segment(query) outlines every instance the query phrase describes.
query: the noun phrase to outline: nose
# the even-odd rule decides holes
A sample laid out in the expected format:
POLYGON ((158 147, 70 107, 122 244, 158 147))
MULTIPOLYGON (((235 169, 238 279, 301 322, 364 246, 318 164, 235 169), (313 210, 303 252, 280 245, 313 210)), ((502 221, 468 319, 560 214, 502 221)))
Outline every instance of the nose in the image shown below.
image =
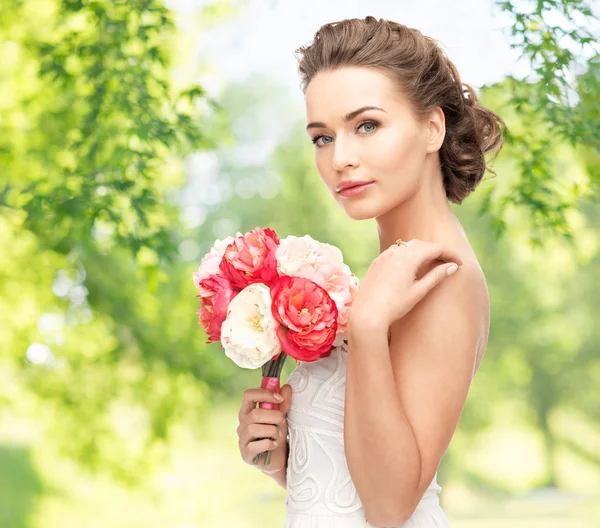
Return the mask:
POLYGON ((334 151, 332 159, 332 166, 336 171, 340 172, 349 167, 354 167, 358 165, 358 162, 354 153, 351 152, 350 145, 346 142, 343 141, 338 137, 335 142, 334 147, 334 151))

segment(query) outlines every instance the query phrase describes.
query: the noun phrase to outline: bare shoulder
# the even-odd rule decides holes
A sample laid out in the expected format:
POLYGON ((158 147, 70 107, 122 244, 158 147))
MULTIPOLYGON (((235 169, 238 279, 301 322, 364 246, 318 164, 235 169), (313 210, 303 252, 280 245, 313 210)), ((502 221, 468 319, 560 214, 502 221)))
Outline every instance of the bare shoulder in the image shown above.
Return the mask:
MULTIPOLYGON (((463 332, 470 335, 469 341, 475 344, 475 358, 473 366, 473 377, 479 367, 487 345, 490 323, 490 304, 487 283, 482 269, 471 247, 466 245, 460 253, 463 259, 463 264, 457 273, 445 279, 431 291, 404 317, 392 325, 391 332, 406 335, 420 330, 431 335, 449 330, 443 330, 446 325, 461 328, 463 332)), ((424 266, 418 273, 417 280, 441 263, 437 261, 424 266)), ((440 334, 439 339, 444 339, 440 334)))
MULTIPOLYGON (((487 287, 481 267, 469 246, 458 241, 456 246, 464 264, 457 273, 445 278, 428 292, 410 311, 390 326, 390 361, 399 399, 416 439, 421 461, 421 475, 417 494, 420 498, 434 475, 455 431, 473 379, 486 346, 489 323, 489 311, 487 287)), ((436 261, 418 270, 417 281, 440 262, 436 261)))
POLYGON ((478 326, 473 330, 478 332, 478 343, 476 360, 473 374, 474 376, 480 364, 487 345, 489 335, 490 323, 490 306, 489 293, 484 273, 474 253, 464 259, 464 263, 461 267, 460 272, 455 274, 457 278, 460 274, 460 278, 456 281, 455 286, 459 286, 464 291, 467 298, 468 305, 472 308, 473 317, 470 319, 478 326))

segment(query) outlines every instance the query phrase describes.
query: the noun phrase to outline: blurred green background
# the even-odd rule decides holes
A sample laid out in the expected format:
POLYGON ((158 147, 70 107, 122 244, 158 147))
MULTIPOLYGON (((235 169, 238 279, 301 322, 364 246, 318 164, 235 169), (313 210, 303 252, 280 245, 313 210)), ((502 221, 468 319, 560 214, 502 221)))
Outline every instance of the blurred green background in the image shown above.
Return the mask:
MULTIPOLYGON (((341 247, 347 263, 361 279, 379 248, 374 222, 352 222, 338 209, 318 178, 299 100, 274 72, 214 86, 217 66, 204 59, 195 39, 231 22, 244 24, 253 2, 185 2, 82 0, 3 0, 0 11, 0 528, 150 528, 277 527, 283 522, 285 491, 241 460, 237 447, 237 414, 243 389, 260 385, 260 372, 238 370, 197 325, 198 302, 191 275, 214 240, 259 226, 274 228, 280 237, 306 234, 341 247)), ((455 436, 439 470, 443 505, 455 528, 536 527, 600 527, 600 207, 600 63, 597 16, 585 0, 479 3, 504 22, 504 35, 528 66, 527 75, 510 74, 477 88, 483 103, 506 119, 510 134, 490 177, 456 210, 486 273, 492 306, 491 339, 455 436)), ((340 7, 337 19, 378 13, 340 7)), ((276 2, 261 2, 261 10, 277 10, 276 2)), ((284 382, 294 365, 288 362, 281 377, 284 382)), ((307 32, 298 46, 313 37, 307 32)))

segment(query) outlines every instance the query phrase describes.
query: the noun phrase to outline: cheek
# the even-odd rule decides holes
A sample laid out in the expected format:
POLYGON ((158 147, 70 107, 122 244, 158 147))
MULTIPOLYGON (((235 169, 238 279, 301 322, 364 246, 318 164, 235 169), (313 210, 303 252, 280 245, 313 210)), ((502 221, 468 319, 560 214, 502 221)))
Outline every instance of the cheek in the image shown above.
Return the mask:
POLYGON ((331 167, 331 162, 328 158, 326 152, 315 152, 315 165, 320 176, 323 181, 329 186, 332 184, 332 180, 334 180, 335 176, 331 167))
POLYGON ((420 138, 413 130, 405 130, 390 130, 389 134, 382 134, 380 140, 376 142, 369 150, 369 156, 372 162, 378 166, 381 170, 388 174, 392 173, 398 175, 400 180, 406 180, 418 175, 424 156, 423 147, 421 143, 420 138))

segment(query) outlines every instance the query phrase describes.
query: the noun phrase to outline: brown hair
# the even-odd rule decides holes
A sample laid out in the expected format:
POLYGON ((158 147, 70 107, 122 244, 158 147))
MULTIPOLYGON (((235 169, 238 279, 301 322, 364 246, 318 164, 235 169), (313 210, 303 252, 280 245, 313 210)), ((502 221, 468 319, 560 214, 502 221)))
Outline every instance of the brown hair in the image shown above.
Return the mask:
POLYGON ((486 170, 495 175, 486 162, 485 154, 494 151, 493 161, 503 145, 507 129, 506 124, 496 113, 480 105, 475 91, 470 85, 462 83, 457 69, 435 40, 422 34, 419 30, 388 20, 367 16, 364 20, 355 18, 325 24, 316 32, 313 42, 295 50, 301 81, 301 89, 305 94, 309 83, 317 73, 347 66, 361 66, 374 68, 391 77, 412 104, 415 117, 422 123, 435 107, 440 106, 445 115, 446 133, 439 155, 446 194, 449 200, 458 204, 477 187, 486 170))

